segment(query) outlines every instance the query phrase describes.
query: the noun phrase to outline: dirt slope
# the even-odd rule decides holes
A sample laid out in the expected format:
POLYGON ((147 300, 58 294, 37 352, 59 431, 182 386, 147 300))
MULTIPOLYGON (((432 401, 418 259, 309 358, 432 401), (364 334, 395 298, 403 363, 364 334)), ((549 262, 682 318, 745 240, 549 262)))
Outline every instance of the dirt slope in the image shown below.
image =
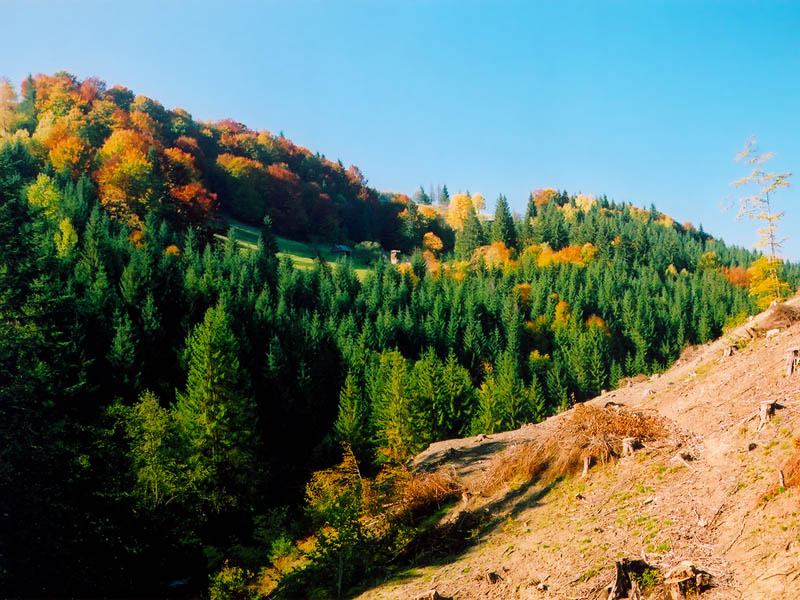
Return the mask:
MULTIPOLYGON (((668 419, 672 433, 661 443, 649 444, 619 461, 593 467, 585 478, 574 476, 544 486, 532 483, 487 496, 480 493, 483 473, 500 450, 547 434, 570 412, 512 432, 433 444, 415 460, 416 469, 454 468, 471 492, 445 519, 454 522, 463 513, 482 517, 463 546, 426 559, 428 564, 396 572, 390 580, 358 596, 362 599, 412 598, 434 588, 440 595, 461 600, 484 598, 606 598, 605 589, 614 578, 614 563, 622 558, 641 559, 664 572, 686 559, 713 576, 713 587, 702 594, 702 599, 800 599, 800 488, 780 492, 766 502, 761 500, 770 486, 778 483, 778 471, 793 451, 792 438, 800 436, 800 374, 784 376, 785 349, 800 345, 800 322, 791 325, 776 306, 714 343, 688 350, 666 374, 643 380, 589 401, 590 405, 622 404, 625 409, 656 413, 668 419), (759 402, 776 399, 780 404, 772 419, 759 431, 759 402), (744 348, 723 359, 732 338, 749 339, 744 348), (753 339, 744 328, 761 330, 753 339)), ((800 310, 800 297, 786 304, 800 310)))

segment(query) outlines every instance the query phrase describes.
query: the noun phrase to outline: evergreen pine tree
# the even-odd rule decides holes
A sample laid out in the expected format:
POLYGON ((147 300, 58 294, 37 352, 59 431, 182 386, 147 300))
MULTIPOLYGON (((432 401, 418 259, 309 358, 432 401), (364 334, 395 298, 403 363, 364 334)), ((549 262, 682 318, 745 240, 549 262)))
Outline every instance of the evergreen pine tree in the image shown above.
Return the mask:
POLYGON ((491 227, 491 242, 502 242, 507 248, 512 249, 517 248, 516 232, 507 200, 504 195, 500 195, 497 201, 497 205, 495 213, 495 217, 491 227))
POLYGON ((483 227, 477 216, 474 208, 471 204, 469 205, 462 229, 456 233, 455 250, 456 257, 460 260, 470 260, 475 249, 485 244, 485 236, 483 227))
POLYGON ((247 394, 247 385, 239 367, 236 341, 230 328, 225 306, 221 301, 216 306, 208 309, 203 322, 194 329, 187 339, 188 376, 185 391, 177 393, 175 416, 185 455, 189 474, 196 488, 200 506, 206 505, 213 511, 221 511, 224 507, 241 505, 251 492, 257 475, 254 458, 255 446, 256 417, 253 405, 247 394))

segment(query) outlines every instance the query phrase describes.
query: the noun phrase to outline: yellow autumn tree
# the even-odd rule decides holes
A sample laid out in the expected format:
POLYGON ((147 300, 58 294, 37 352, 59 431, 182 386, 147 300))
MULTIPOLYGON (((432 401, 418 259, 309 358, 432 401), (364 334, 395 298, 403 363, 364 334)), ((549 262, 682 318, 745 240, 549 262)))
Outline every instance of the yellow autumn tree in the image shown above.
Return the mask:
POLYGON ((779 173, 768 171, 765 165, 775 154, 771 152, 760 153, 755 135, 736 156, 735 161, 748 165, 751 173, 731 183, 733 186, 747 189, 749 193, 736 199, 739 207, 737 219, 746 218, 759 220, 764 224, 758 231, 759 237, 756 247, 768 249, 768 255, 757 260, 751 267, 750 278, 750 291, 762 308, 769 305, 773 300, 781 300, 784 289, 788 290, 788 285, 780 279, 780 267, 782 262, 777 255, 784 240, 778 237, 777 226, 784 213, 775 211, 772 197, 777 190, 790 187, 791 172, 779 173), (765 281, 764 276, 771 280, 765 281))
POLYGON ((13 125, 16 119, 15 110, 17 102, 17 95, 15 90, 8 78, 4 77, 0 79, 0 134, 7 133, 12 133, 13 125))
POLYGON ((427 249, 435 253, 441 251, 443 247, 443 242, 438 236, 431 232, 426 232, 423 237, 423 246, 427 249))
POLYGON ((789 284, 781 280, 780 273, 783 261, 778 258, 763 255, 754 262, 747 271, 750 280, 749 287, 749 292, 761 310, 766 309, 773 301, 787 298, 790 294, 789 284))
POLYGON ((772 196, 778 189, 790 187, 791 172, 778 173, 766 171, 764 164, 774 157, 773 152, 759 153, 757 139, 753 136, 747 143, 744 149, 737 154, 735 161, 749 165, 751 170, 749 174, 735 181, 731 185, 738 187, 756 187, 752 192, 737 199, 739 210, 737 218, 750 218, 764 221, 764 227, 758 230, 759 240, 756 246, 760 248, 769 248, 769 256, 776 257, 783 240, 778 238, 777 231, 778 222, 785 214, 775 212, 772 203, 772 196))
POLYGON ((447 222, 454 230, 461 230, 470 208, 473 204, 470 195, 460 193, 452 195, 447 216, 447 222))

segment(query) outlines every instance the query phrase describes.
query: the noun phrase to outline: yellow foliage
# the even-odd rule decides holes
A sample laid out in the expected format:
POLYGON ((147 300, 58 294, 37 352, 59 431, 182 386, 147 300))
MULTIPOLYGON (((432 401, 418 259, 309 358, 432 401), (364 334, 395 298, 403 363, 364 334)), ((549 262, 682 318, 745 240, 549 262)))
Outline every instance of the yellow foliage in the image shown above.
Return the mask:
POLYGON ((471 198, 472 204, 475 209, 476 213, 480 213, 484 209, 486 204, 485 199, 481 194, 475 193, 471 198))
POLYGON ((476 262, 482 257, 487 266, 505 265, 510 262, 510 252, 503 242, 498 241, 486 246, 477 247, 472 258, 472 262, 476 262))
POLYGON ((472 199, 467 194, 454 194, 451 199, 447 216, 447 222, 453 229, 458 230, 462 229, 465 220, 469 210, 470 206, 472 206, 472 199))
POLYGON ((588 212, 591 208, 598 201, 594 197, 589 195, 585 195, 581 193, 574 199, 577 208, 584 212, 588 212))
POLYGON ((673 228, 675 223, 673 219, 667 215, 662 214, 656 221, 656 223, 666 228, 673 228))
POLYGON ((568 203, 559 208, 564 215, 564 218, 569 222, 575 222, 577 214, 581 211, 576 207, 574 207, 568 203))
POLYGON ((70 170, 74 176, 83 171, 88 170, 91 154, 91 147, 81 139, 76 136, 71 135, 67 135, 57 142, 49 151, 49 157, 56 170, 59 171, 66 169, 70 170))
POLYGON ((427 249, 433 252, 437 252, 441 250, 443 246, 442 240, 432 232, 426 232, 423 237, 423 246, 427 249))
POLYGON ((789 284, 781 280, 779 274, 783 261, 777 257, 760 256, 747 271, 750 278, 750 296, 754 298, 759 308, 765 309, 774 301, 779 301, 790 296, 789 284))
POLYGON ((165 255, 180 255, 180 251, 178 247, 174 244, 167 246, 165 249, 165 255))
POLYGON ((437 210, 433 206, 427 205, 422 205, 418 207, 418 209, 420 215, 429 220, 434 220, 438 215, 437 210))
POLYGON ((567 325, 571 317, 571 309, 569 305, 565 300, 560 300, 556 306, 553 327, 558 327, 567 325))
POLYGON ((589 242, 586 242, 581 248, 581 254, 582 260, 584 264, 591 262, 595 257, 598 250, 596 246, 589 242))
POLYGON ((64 218, 59 223, 59 231, 54 234, 54 239, 56 243, 57 253, 59 257, 63 258, 67 256, 73 248, 77 245, 78 237, 71 222, 68 218, 64 218))
POLYGON ((715 251, 708 251, 703 253, 698 261, 697 266, 697 270, 716 270, 720 269, 720 265, 718 257, 715 251))
POLYGON ((582 246, 574 245, 566 247, 556 252, 545 245, 541 246, 537 255, 537 265, 540 267, 546 267, 555 264, 562 263, 560 264, 569 263, 584 266, 596 257, 597 249, 592 243, 587 243, 582 246))
POLYGON ((533 199, 536 206, 539 207, 546 205, 550 200, 553 200, 559 196, 559 194, 555 189, 551 188, 545 188, 543 189, 539 189, 532 192, 533 199))
POLYGON ((60 207, 61 197, 53 179, 44 173, 40 173, 34 183, 27 187, 26 194, 29 203, 33 206, 44 211, 45 215, 51 219, 56 219, 60 211, 60 207))

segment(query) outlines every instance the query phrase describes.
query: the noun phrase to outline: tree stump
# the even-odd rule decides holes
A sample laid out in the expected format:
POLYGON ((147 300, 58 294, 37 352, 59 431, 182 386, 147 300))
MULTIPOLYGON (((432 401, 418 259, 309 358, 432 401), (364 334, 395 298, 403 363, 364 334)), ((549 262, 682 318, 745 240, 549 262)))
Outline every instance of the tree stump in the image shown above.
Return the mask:
POLYGON ((711 585, 711 575, 699 569, 690 561, 684 561, 666 573, 664 586, 670 600, 684 600, 698 596, 703 591, 711 585))
POLYGON ((627 438, 623 438, 622 443, 622 452, 623 456, 633 455, 635 447, 637 443, 636 438, 629 437, 627 438))
POLYGON ((769 420, 774 413, 776 402, 772 400, 769 400, 760 402, 760 423, 756 431, 760 431, 763 427, 769 420))
POLYGON ((635 578, 630 573, 639 571, 648 566, 641 561, 630 561, 624 559, 615 563, 616 574, 614 580, 606 590, 608 594, 606 600, 642 600, 642 595, 639 586, 635 578))
POLYGON ((785 363, 785 373, 786 377, 790 377, 793 373, 800 365, 800 348, 796 347, 788 348, 786 352, 785 363))
POLYGON ((582 473, 581 478, 585 478, 588 473, 588 472, 590 465, 591 460, 591 456, 587 455, 585 455, 583 459, 583 469, 582 473))
POLYGON ((437 590, 433 589, 413 597, 409 600, 449 600, 448 598, 443 596, 439 594, 437 590))

